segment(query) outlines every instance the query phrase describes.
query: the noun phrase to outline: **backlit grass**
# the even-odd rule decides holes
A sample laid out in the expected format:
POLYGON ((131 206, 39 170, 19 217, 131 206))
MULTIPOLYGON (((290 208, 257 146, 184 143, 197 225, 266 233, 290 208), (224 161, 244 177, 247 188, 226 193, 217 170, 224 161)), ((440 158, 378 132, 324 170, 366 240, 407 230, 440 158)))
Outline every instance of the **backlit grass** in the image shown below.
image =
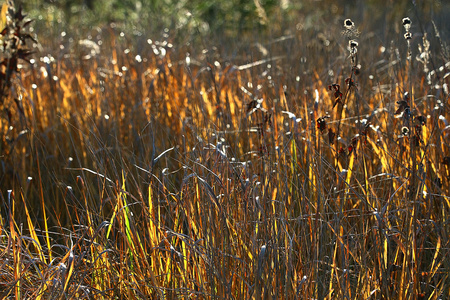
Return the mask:
POLYGON ((116 29, 105 29, 91 39, 71 41, 69 36, 57 37, 60 48, 38 53, 28 66, 25 62, 4 105, 11 113, 1 117, 0 192, 2 203, 0 225, 0 296, 13 299, 224 299, 445 299, 450 296, 449 223, 450 207, 448 113, 448 54, 444 40, 437 40, 418 31, 412 40, 405 40, 403 27, 393 43, 380 43, 367 32, 354 33, 343 25, 318 34, 302 30, 295 34, 264 38, 257 44, 250 41, 232 58, 225 46, 173 45, 169 35, 157 40, 122 34, 116 29), (359 44, 348 47, 351 38, 359 44), (18 105, 12 96, 21 97, 18 105))

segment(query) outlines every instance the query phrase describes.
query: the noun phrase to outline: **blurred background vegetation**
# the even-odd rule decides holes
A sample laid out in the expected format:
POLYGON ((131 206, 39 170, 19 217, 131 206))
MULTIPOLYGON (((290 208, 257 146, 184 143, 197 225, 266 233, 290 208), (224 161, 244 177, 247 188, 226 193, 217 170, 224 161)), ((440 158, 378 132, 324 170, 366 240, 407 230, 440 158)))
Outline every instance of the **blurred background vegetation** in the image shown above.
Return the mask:
POLYGON ((372 0, 346 0, 330 1, 326 0, 304 1, 282 0, 68 0, 64 1, 52 0, 16 0, 36 20, 35 27, 50 30, 67 30, 80 31, 113 23, 122 28, 126 28, 144 33, 156 33, 169 29, 175 36, 198 35, 206 36, 219 34, 223 37, 242 37, 266 34, 284 34, 293 28, 300 29, 324 29, 328 26, 340 25, 345 16, 350 18, 359 25, 368 26, 385 38, 385 33, 393 31, 385 24, 397 24, 398 30, 402 30, 400 22, 401 18, 407 15, 413 17, 417 13, 425 24, 429 24, 431 19, 446 35, 450 27, 450 2, 442 1, 372 0))

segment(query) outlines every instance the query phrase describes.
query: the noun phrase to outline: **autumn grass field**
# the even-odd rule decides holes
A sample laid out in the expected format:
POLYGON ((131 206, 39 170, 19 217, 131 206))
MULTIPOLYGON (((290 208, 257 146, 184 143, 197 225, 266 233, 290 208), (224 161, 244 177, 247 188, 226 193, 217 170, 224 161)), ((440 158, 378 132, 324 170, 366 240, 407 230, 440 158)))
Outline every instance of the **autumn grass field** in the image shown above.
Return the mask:
POLYGON ((123 31, 114 25, 96 28, 82 37, 66 32, 50 37, 38 32, 37 39, 18 46, 34 53, 10 50, 1 66, 0 171, 0 299, 450 299, 450 193, 449 68, 448 30, 421 20, 423 12, 409 10, 386 26, 383 37, 366 23, 360 24, 350 16, 334 15, 334 26, 308 28, 293 24, 291 30, 261 34, 252 31, 241 38, 186 40, 168 30, 152 36, 123 31), (8 67, 19 56, 17 71, 8 67))

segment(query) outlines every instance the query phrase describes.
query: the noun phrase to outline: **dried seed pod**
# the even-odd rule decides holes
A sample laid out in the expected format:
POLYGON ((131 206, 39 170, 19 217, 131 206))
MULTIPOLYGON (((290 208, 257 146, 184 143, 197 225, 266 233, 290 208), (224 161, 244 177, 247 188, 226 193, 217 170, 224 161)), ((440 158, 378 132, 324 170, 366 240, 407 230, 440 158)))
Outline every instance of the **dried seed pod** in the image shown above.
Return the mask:
POLYGON ((395 102, 399 105, 399 106, 395 113, 395 115, 397 115, 402 114, 407 108, 409 111, 409 106, 407 101, 403 100, 395 102))
POLYGON ((349 42, 349 46, 351 49, 356 48, 357 48, 359 44, 358 43, 358 42, 354 40, 350 40, 349 42))
POLYGON ((356 37, 360 34, 359 33, 354 23, 351 19, 347 19, 345 20, 344 21, 344 32, 343 30, 342 34, 350 38, 356 37))
POLYGON ((415 120, 418 124, 423 126, 426 125, 426 117, 421 115, 422 116, 419 116, 415 117, 415 120))
POLYGON ((317 128, 321 133, 325 132, 327 128, 327 124, 325 119, 330 118, 330 116, 324 116, 317 119, 317 128))
POLYGON ((406 17, 402 19, 402 24, 404 27, 406 32, 409 32, 411 27, 411 21, 409 17, 406 17))
POLYGON ((354 22, 350 19, 346 19, 344 22, 344 27, 349 30, 353 29, 355 27, 354 22))
POLYGON ((405 126, 403 126, 401 130, 402 131, 402 135, 406 136, 407 135, 409 134, 409 128, 405 126))

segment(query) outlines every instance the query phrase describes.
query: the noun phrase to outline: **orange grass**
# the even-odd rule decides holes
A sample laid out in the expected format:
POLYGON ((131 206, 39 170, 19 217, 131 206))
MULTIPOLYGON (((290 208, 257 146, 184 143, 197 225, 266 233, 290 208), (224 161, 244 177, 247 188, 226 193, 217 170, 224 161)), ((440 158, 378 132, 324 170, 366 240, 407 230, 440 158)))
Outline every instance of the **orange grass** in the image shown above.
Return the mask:
POLYGON ((329 47, 308 45, 317 38, 310 33, 265 42, 270 53, 265 56, 250 45, 231 61, 208 49, 204 54, 162 41, 130 43, 131 36, 120 37, 114 30, 104 33, 100 54, 84 49, 70 50, 68 39, 60 42, 67 48, 23 68, 15 86, 22 99, 23 115, 11 104, 12 120, 0 119, 1 145, 0 294, 2 298, 71 299, 211 299, 444 299, 450 297, 449 224, 450 203, 448 131, 448 91, 442 88, 448 81, 448 63, 439 52, 433 53, 435 67, 429 84, 420 63, 406 61, 406 43, 401 35, 381 53, 379 43, 361 36, 357 57, 363 64, 360 74, 352 76, 358 87, 349 89, 344 80, 352 73, 346 38, 338 30, 325 37, 333 40, 329 47), (402 135, 402 126, 414 132, 414 124, 394 115, 405 92, 409 92, 416 116, 427 116, 416 146, 411 135, 402 135), (327 86, 338 83, 346 98, 333 108, 335 97, 327 86), (317 120, 325 115, 326 129, 319 128, 317 120), (330 138, 330 129, 342 139, 330 138))

